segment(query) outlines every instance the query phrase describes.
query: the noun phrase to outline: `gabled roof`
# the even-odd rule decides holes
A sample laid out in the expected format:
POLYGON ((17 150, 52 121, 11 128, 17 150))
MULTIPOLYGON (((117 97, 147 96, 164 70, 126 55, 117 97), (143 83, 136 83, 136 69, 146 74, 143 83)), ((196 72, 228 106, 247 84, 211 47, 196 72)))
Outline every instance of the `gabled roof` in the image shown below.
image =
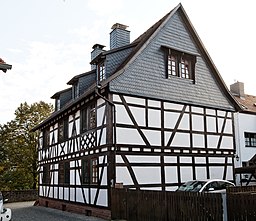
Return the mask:
POLYGON ((53 96, 52 94, 51 98, 54 99, 58 99, 60 95, 61 94, 66 92, 72 90, 72 87, 56 92, 53 96))
POLYGON ((7 62, 4 62, 4 60, 0 58, 0 70, 4 71, 2 72, 6 72, 6 71, 11 69, 12 67, 13 66, 5 63, 7 62))
POLYGON ((199 48, 209 67, 214 75, 215 79, 219 84, 223 94, 226 96, 229 101, 233 106, 236 111, 241 110, 241 108, 237 101, 234 98, 229 91, 222 78, 214 63, 208 53, 197 33, 193 26, 182 5, 178 4, 175 8, 168 13, 161 19, 157 22, 144 33, 133 42, 133 44, 137 43, 137 45, 130 54, 127 58, 117 69, 115 73, 104 82, 103 81, 103 86, 104 86, 123 73, 135 59, 139 56, 143 49, 147 47, 150 42, 161 30, 165 25, 170 18, 178 11, 179 11, 182 17, 185 22, 188 29, 192 35, 195 42, 199 48))
POLYGON ((79 78, 83 77, 87 75, 94 74, 95 72, 95 70, 93 70, 86 72, 75 76, 69 81, 66 83, 69 85, 71 85, 79 80, 79 78))

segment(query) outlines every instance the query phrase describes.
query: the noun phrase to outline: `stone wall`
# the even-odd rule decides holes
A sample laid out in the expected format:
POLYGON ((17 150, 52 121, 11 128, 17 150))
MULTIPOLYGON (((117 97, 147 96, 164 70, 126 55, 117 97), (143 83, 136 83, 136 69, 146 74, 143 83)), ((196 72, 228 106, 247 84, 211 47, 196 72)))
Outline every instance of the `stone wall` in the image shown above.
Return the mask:
POLYGON ((30 201, 34 201, 38 200, 38 190, 18 190, 16 191, 2 191, 2 192, 4 199, 8 199, 8 203, 15 202, 30 201))

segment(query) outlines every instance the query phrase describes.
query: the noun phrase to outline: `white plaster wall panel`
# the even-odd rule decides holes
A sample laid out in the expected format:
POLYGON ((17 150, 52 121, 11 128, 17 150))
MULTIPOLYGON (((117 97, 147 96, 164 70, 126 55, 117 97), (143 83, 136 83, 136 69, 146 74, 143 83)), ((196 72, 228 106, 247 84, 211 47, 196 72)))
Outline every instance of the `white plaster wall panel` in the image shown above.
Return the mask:
POLYGON ((161 168, 159 167, 146 167, 148 168, 142 167, 132 167, 132 168, 134 172, 136 177, 139 184, 146 184, 150 183, 159 184, 161 183, 161 168))
POLYGON ((75 122, 76 129, 76 133, 77 135, 80 134, 80 121, 78 118, 75 122))
POLYGON ((94 203, 97 190, 96 188, 91 188, 90 191, 90 197, 91 195, 90 202, 93 204, 94 203))
POLYGON ((217 163, 224 164, 225 162, 225 158, 223 157, 209 157, 209 163, 217 163))
POLYGON ((220 116, 224 117, 226 114, 226 112, 225 111, 217 110, 217 115, 220 116))
POLYGON ((192 130, 197 131, 204 131, 204 120, 203 116, 199 115, 192 115, 192 130))
POLYGON ((190 147, 190 134, 186 133, 181 133, 177 132, 175 135, 171 144, 171 146, 184 147, 190 147))
POLYGON ((134 104, 142 105, 145 106, 145 100, 140 98, 132 97, 128 96, 124 96, 125 99, 127 103, 134 104))
POLYGON ((136 122, 139 126, 146 126, 145 119, 145 108, 133 107, 131 106, 129 107, 136 122))
POLYGON ((206 114, 209 115, 216 116, 216 112, 215 109, 206 109, 206 114))
POLYGON ((151 127, 155 127, 160 128, 161 126, 161 111, 159 110, 148 109, 148 126, 151 127))
POLYGON ((127 156, 127 158, 130 164, 131 163, 160 163, 160 156, 140 156, 131 155, 127 156))
MULTIPOLYGON (((105 103, 104 99, 100 98, 97 100, 97 106, 99 106, 103 104, 104 103, 105 103)), ((115 94, 114 96, 116 96, 115 94)))
POLYGON ((70 188, 70 201, 73 201, 74 203, 75 199, 75 188, 70 188))
POLYGON ((177 167, 175 166, 166 166, 165 169, 165 177, 166 183, 177 183, 178 181, 177 171, 177 167))
POLYGON ((39 196, 44 196, 43 193, 43 187, 41 185, 39 188, 39 196))
POLYGON ((220 148, 231 149, 233 149, 233 137, 231 137, 223 136, 221 143, 221 144, 220 148))
POLYGON ((70 161, 70 169, 75 167, 75 161, 70 161))
POLYGON ((164 156, 164 162, 167 163, 177 163, 177 157, 175 156, 164 156))
POLYGON ((100 206, 106 206, 104 207, 108 206, 108 191, 104 189, 101 189, 99 192, 98 200, 97 201, 97 205, 100 206))
POLYGON ((209 167, 210 175, 210 179, 222 179, 223 177, 224 171, 224 167, 222 166, 211 166, 209 167))
POLYGON ((204 157, 195 157, 195 164, 202 164, 206 163, 206 158, 204 157))
POLYGON ((232 134, 232 120, 231 119, 227 119, 226 122, 225 126, 224 133, 232 134))
POLYGON ((201 180, 199 179, 205 180, 207 177, 206 167, 205 166, 203 167, 195 167, 196 179, 201 180))
POLYGON ((58 183, 58 172, 56 171, 52 173, 55 175, 53 175, 54 179, 53 181, 56 186, 58 183))
POLYGON ((69 200, 69 188, 64 188, 64 200, 69 200))
POLYGON ((183 109, 184 105, 181 105, 173 103, 169 103, 165 102, 164 105, 164 109, 169 110, 177 110, 181 111, 183 109))
POLYGON ((49 193, 48 197, 53 198, 53 187, 49 187, 49 190, 48 195, 49 193))
POLYGON ((122 144, 122 143, 127 144, 137 144, 144 145, 145 143, 139 133, 136 129, 121 128, 117 128, 117 143, 122 144))
POLYGON ((219 136, 213 135, 207 135, 207 142, 208 148, 216 148, 218 144, 219 138, 219 136))
POLYGON ((217 130, 216 119, 215 117, 209 117, 208 115, 206 119, 207 123, 206 121, 207 128, 207 132, 215 132, 216 134, 217 130))
POLYGON ((151 107, 156 107, 160 108, 161 106, 161 102, 159 101, 152 100, 148 100, 148 106, 151 107))
POLYGON ((63 199, 63 187, 59 187, 59 199, 63 199))
POLYGON ((218 132, 221 133, 224 121, 224 118, 218 118, 218 132))
POLYGON ((205 138, 203 134, 192 134, 193 140, 192 138, 193 142, 193 148, 201 148, 205 147, 205 138))
POLYGON ((58 197, 58 187, 54 187, 54 194, 53 198, 57 199, 58 197))
POLYGON ((166 187, 166 191, 176 191, 177 189, 177 185, 176 187, 174 186, 169 186, 171 187, 166 187))
POLYGON ((84 203, 83 194, 82 192, 82 188, 76 188, 76 202, 84 203))
POLYGON ((180 159, 180 163, 192 163, 192 157, 185 157, 181 156, 180 159))
POLYGON ((76 183, 75 176, 75 171, 74 170, 70 170, 70 185, 75 185, 76 184, 75 181, 76 183))
POLYGON ((108 185, 107 176, 107 167, 104 167, 102 179, 101 185, 108 185))
POLYGON ((113 97, 113 101, 116 102, 121 102, 121 100, 119 96, 119 95, 114 94, 113 97))
POLYGON ((184 114, 182 117, 181 121, 179 125, 178 129, 185 130, 189 130, 190 129, 189 126, 189 115, 188 114, 184 114))
POLYGON ((120 105, 116 105, 116 122, 119 123, 131 125, 133 125, 133 124, 124 106, 120 105))
POLYGON ((117 167, 116 170, 116 182, 119 183, 123 183, 125 185, 130 185, 134 184, 132 180, 129 172, 127 168, 128 167, 117 167))
POLYGON ((226 179, 229 180, 233 180, 234 179, 233 176, 233 167, 232 166, 228 166, 227 168, 227 172, 226 179))
POLYGON ((143 134, 144 134, 151 145, 161 146, 161 131, 146 130, 142 130, 143 134))
POLYGON ((97 126, 101 126, 101 125, 106 123, 106 118, 105 120, 104 117, 105 113, 105 106, 103 106, 98 109, 97 110, 96 118, 97 117, 96 123, 97 121, 97 126), (103 118, 104 120, 103 122, 103 118))
POLYGON ((181 178, 181 182, 185 182, 191 180, 193 180, 193 175, 192 177, 193 173, 192 168, 189 166, 184 166, 180 167, 181 178))
POLYGON ((198 113, 203 114, 204 113, 204 109, 199 107, 193 107, 192 105, 191 110, 193 113, 198 113))
POLYGON ((75 171, 76 175, 76 185, 81 185, 81 182, 78 170, 75 171))
POLYGON ((106 128, 105 128, 101 131, 102 130, 97 130, 97 143, 99 146, 102 145, 106 144, 106 128))
POLYGON ((173 129, 175 126, 180 115, 180 113, 166 112, 164 114, 164 127, 169 129, 173 129))
POLYGON ((116 155, 116 163, 124 163, 124 162, 121 156, 120 155, 116 155))

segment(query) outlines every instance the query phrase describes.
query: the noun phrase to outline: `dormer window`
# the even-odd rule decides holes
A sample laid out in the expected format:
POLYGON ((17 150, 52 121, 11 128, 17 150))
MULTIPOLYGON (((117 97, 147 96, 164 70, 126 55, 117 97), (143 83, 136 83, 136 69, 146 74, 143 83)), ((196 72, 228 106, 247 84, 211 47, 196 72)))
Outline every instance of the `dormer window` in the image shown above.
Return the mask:
POLYGON ((195 70, 196 56, 194 55, 183 52, 168 48, 168 49, 165 48, 167 52, 167 73, 166 75, 167 79, 171 79, 174 76, 181 78, 195 80, 195 70))
POLYGON ((106 71, 104 62, 103 62, 99 64, 98 65, 98 77, 99 81, 101 81, 105 79, 106 79, 106 71))
POLYGON ((76 83, 74 83, 72 89, 73 99, 77 98, 79 95, 79 86, 78 82, 76 83))

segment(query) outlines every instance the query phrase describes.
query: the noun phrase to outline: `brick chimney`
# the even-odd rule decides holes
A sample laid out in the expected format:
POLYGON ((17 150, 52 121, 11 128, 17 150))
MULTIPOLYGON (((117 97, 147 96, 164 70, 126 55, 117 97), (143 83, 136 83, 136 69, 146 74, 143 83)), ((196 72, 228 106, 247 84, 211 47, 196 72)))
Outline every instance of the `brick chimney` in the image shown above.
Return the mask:
POLYGON ((245 97, 244 88, 244 83, 242 82, 238 82, 238 81, 234 83, 235 84, 230 85, 230 90, 233 95, 238 96, 241 98, 245 97))
MULTIPOLYGON (((96 44, 92 47, 93 51, 91 53, 91 61, 96 57, 102 52, 106 50, 103 50, 103 49, 105 46, 98 44, 96 44)), ((96 65, 91 65, 91 70, 94 70, 96 67, 96 65)))
POLYGON ((113 25, 111 29, 113 29, 110 34, 110 49, 112 49, 124 46, 130 44, 130 31, 126 30, 126 29, 128 26, 120 24, 121 23, 117 23, 113 25))

